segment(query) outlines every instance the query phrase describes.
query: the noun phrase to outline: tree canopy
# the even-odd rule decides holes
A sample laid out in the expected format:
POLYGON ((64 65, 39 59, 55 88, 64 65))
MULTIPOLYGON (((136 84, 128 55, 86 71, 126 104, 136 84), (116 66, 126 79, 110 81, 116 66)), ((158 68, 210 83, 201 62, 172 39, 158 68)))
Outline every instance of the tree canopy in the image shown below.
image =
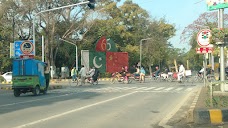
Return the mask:
POLYGON ((38 1, 28 0, 19 1, 17 0, 3 0, 0 5, 1 7, 0 14, 1 16, 0 21, 0 38, 1 40, 0 49, 3 49, 7 52, 0 52, 1 61, 8 62, 3 64, 1 62, 1 67, 0 71, 4 71, 11 70, 11 60, 9 57, 9 44, 16 40, 29 39, 33 40, 33 22, 35 23, 36 53, 36 58, 41 60, 41 36, 44 36, 45 40, 45 62, 47 62, 49 66, 57 66, 55 67, 68 66, 70 69, 75 63, 75 48, 70 44, 58 39, 63 39, 78 45, 78 51, 86 49, 90 50, 94 49, 96 41, 103 36, 110 38, 116 43, 118 51, 129 52, 129 64, 130 66, 139 62, 139 56, 140 40, 147 38, 152 38, 144 42, 143 43, 143 65, 150 67, 153 65, 162 65, 167 66, 172 65, 173 59, 176 55, 179 49, 174 49, 168 40, 174 36, 176 31, 175 26, 164 19, 153 19, 149 16, 148 12, 135 3, 130 0, 128 0, 120 4, 120 0, 103 0, 97 2, 95 10, 91 10, 85 5, 76 6, 53 11, 40 13, 42 11, 50 9, 82 2, 79 0, 66 0, 62 1, 56 0, 36 0, 38 1))

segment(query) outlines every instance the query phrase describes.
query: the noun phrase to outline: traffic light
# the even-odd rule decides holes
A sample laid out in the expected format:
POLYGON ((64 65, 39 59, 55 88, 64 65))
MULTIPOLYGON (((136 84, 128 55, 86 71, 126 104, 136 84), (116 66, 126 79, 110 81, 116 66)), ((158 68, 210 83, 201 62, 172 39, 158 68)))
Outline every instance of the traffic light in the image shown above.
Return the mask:
POLYGON ((88 6, 89 8, 94 10, 95 8, 95 0, 89 0, 88 6))

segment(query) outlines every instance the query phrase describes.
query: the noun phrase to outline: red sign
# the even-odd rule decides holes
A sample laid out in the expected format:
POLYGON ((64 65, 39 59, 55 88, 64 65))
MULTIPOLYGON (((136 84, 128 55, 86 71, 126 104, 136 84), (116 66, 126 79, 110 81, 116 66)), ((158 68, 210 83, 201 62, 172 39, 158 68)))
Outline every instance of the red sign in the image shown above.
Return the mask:
POLYGON ((209 39, 211 36, 211 31, 208 29, 203 29, 202 31, 201 29, 197 35, 197 39, 198 45, 204 47, 209 45, 209 39))
POLYGON ((20 55, 20 58, 23 59, 30 59, 28 58, 33 59, 34 59, 34 55, 20 55))
POLYGON ((196 48, 196 53, 203 54, 208 53, 212 53, 213 52, 213 48, 211 47, 199 47, 201 48, 196 48))

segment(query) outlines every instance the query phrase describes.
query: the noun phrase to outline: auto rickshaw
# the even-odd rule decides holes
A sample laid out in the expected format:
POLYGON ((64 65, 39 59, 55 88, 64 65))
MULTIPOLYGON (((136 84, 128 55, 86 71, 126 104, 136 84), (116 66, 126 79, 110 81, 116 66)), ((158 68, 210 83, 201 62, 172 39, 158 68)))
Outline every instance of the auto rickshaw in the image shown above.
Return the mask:
POLYGON ((45 73, 46 65, 47 67, 46 63, 43 62, 32 58, 29 58, 25 59, 14 59, 13 62, 13 69, 12 80, 13 82, 12 87, 14 91, 14 95, 15 97, 19 97, 21 93, 24 93, 31 92, 35 95, 39 95, 41 93, 46 94, 49 86, 49 73, 45 73))

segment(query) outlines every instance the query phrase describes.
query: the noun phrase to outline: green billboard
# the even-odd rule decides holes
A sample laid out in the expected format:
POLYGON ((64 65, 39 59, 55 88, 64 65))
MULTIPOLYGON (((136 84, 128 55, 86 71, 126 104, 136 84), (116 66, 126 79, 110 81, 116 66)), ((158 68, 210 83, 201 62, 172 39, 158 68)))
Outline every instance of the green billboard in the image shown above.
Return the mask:
POLYGON ((207 7, 209 11, 214 10, 225 8, 228 8, 228 0, 206 0, 207 6, 207 7))

